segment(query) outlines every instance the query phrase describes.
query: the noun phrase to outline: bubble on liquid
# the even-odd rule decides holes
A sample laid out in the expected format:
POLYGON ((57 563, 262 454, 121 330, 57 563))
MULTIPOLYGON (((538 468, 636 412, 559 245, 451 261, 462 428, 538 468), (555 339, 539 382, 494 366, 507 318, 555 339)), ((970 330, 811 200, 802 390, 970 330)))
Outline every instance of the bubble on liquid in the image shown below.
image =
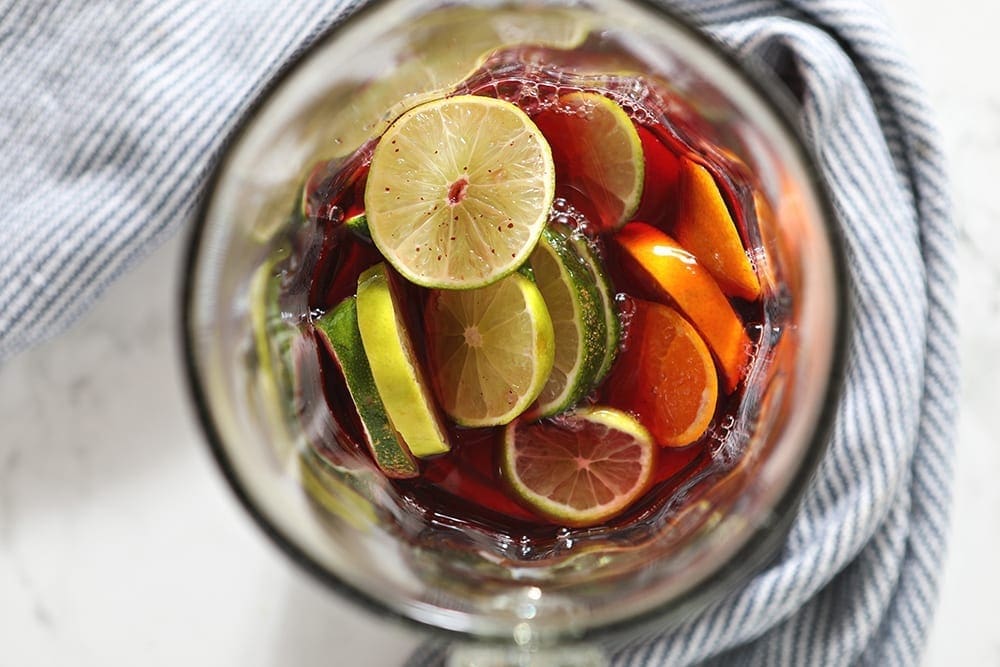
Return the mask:
POLYGON ((345 214, 341 207, 331 202, 329 202, 320 209, 317 222, 336 225, 343 222, 345 214))
POLYGON ((619 343, 619 350, 622 351, 626 350, 628 346, 631 332, 631 326, 636 314, 638 308, 635 299, 625 293, 618 293, 613 296, 619 320, 621 333, 619 343))

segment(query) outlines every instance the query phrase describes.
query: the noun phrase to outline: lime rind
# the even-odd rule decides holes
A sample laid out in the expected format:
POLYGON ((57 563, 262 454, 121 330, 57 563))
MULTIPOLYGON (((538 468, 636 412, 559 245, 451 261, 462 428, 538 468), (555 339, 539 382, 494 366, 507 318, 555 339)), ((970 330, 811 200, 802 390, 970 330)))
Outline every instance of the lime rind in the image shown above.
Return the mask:
POLYGON ((610 195, 621 201, 621 209, 616 220, 612 224, 616 228, 627 222, 639 207, 644 186, 645 160, 640 137, 630 117, 616 101, 598 93, 581 91, 568 94, 560 98, 560 104, 570 106, 585 111, 587 121, 585 137, 595 141, 591 145, 594 158, 592 166, 596 173, 586 174, 610 195), (610 151, 608 147, 616 145, 618 150, 610 151))
POLYGON ((369 362, 375 383, 390 420, 413 455, 422 458, 443 454, 450 450, 448 438, 423 369, 418 361, 386 265, 379 263, 363 272, 358 280, 357 301, 358 322, 364 350, 369 362))
POLYGON ((601 309, 604 316, 606 336, 603 358, 593 380, 594 384, 600 384, 608 374, 617 356, 620 344, 622 327, 613 289, 603 264, 595 249, 584 235, 578 232, 574 232, 569 235, 569 240, 577 255, 587 268, 600 299, 601 309))
POLYGON ((604 360, 607 340, 606 321, 599 292, 589 271, 564 234, 547 227, 530 260, 533 272, 553 322, 556 343, 555 358, 552 372, 530 414, 536 418, 551 416, 570 408, 587 395, 596 384, 595 380, 604 360))
POLYGON ((377 465, 387 476, 397 478, 409 478, 419 475, 419 469, 408 449, 393 426, 379 393, 364 349, 358 322, 356 298, 351 296, 316 321, 316 326, 342 373, 350 395, 359 415, 367 445, 377 465))
POLYGON ((407 112, 388 129, 375 148, 365 190, 365 212, 372 240, 389 263, 410 282, 426 287, 448 289, 470 289, 494 283, 516 270, 529 257, 546 223, 555 190, 555 170, 549 145, 532 121, 520 108, 504 100, 470 95, 461 95, 429 102, 407 112))
POLYGON ((344 470, 332 464, 310 447, 299 453, 299 476, 303 488, 312 500, 327 513, 342 520, 355 529, 366 532, 376 525, 377 519, 373 504, 369 498, 372 494, 369 486, 374 486, 373 482, 362 473, 344 470))
POLYGON ((473 427, 505 425, 518 416, 533 403, 546 383, 553 365, 555 344, 553 326, 541 293, 532 281, 518 272, 492 285, 474 290, 439 290, 432 292, 425 312, 428 347, 438 396, 443 409, 457 424, 473 427))
POLYGON ((347 218, 344 223, 347 229, 357 238, 370 243, 372 241, 366 215, 364 213, 360 213, 347 218))
MULTIPOLYGON (((648 431, 632 416, 619 410, 602 406, 594 406, 577 410, 560 417, 556 425, 546 422, 528 423, 518 419, 505 428, 500 464, 502 476, 517 499, 529 509, 560 525, 582 527, 596 525, 620 513, 634 502, 648 488, 654 469, 657 449, 648 431), (576 486, 580 475, 579 460, 587 460, 589 467, 595 463, 593 445, 609 444, 618 448, 600 453, 606 465, 601 472, 589 471, 595 480, 589 483, 596 501, 598 493, 594 486, 604 482, 603 494, 611 498, 582 507, 558 500, 553 496, 566 494, 567 485, 576 486), (615 473, 628 473, 621 467, 637 465, 639 470, 627 489, 613 489, 615 473), (536 458, 546 467, 544 475, 530 474, 531 458, 536 458), (633 445, 638 447, 637 458, 621 457, 621 453, 633 445), (518 438, 522 429, 536 430, 522 441, 518 438), (551 434, 552 430, 561 431, 562 438, 554 443, 551 434), (533 478, 539 488, 530 488, 524 477, 533 478), (545 442, 551 443, 551 450, 545 451, 545 442), (580 438, 592 438, 585 443, 580 438)), ((571 494, 578 500, 579 494, 571 494)))

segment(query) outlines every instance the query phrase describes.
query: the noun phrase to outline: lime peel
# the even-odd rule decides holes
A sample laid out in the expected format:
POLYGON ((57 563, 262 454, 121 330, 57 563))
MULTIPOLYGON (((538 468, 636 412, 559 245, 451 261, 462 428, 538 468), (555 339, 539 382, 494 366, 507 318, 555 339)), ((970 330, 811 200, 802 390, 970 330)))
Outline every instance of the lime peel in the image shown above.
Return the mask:
POLYGON ((597 373, 604 359, 607 339, 605 317, 602 311, 601 298, 589 272, 563 234, 547 227, 531 258, 530 264, 552 319, 556 342, 553 371, 530 414, 535 418, 550 416, 568 409, 589 393, 594 386, 597 373))
POLYGON ((363 272, 358 279, 357 302, 358 323, 363 344, 377 389, 390 419, 413 455, 422 458, 438 455, 450 450, 447 434, 440 418, 423 369, 417 360, 389 272, 382 262, 363 272))
POLYGON ((416 477, 419 473, 419 468, 391 422, 379 393, 364 349, 358 322, 356 298, 352 295, 315 322, 321 337, 340 369, 359 416, 367 445, 379 469, 389 477, 400 478, 416 477))

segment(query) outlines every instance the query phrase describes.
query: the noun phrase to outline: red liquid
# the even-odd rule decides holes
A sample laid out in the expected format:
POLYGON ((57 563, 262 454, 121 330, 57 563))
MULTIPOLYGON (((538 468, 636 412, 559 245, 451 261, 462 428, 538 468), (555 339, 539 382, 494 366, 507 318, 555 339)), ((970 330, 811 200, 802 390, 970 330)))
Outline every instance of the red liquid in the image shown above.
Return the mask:
MULTIPOLYGON (((516 103, 531 117, 541 113, 561 95, 580 89, 600 92, 617 100, 636 123, 647 159, 644 194, 636 218, 670 233, 674 217, 680 158, 685 157, 704 165, 714 177, 746 244, 756 224, 750 175, 715 148, 704 135, 710 130, 663 91, 646 90, 641 100, 624 95, 628 80, 595 79, 582 86, 578 78, 525 70, 521 61, 531 49, 507 54, 470 79, 460 92, 497 97, 516 103)), ((421 461, 421 476, 408 480, 391 480, 406 506, 436 525, 470 527, 515 540, 540 543, 602 528, 568 529, 556 525, 519 504, 507 490, 498 468, 497 453, 503 427, 473 429, 449 426, 452 451, 435 459, 421 461)), ((369 145, 341 164, 317 167, 308 185, 307 218, 315 233, 311 262, 302 262, 297 279, 308 273, 308 311, 314 315, 321 314, 355 291, 359 274, 382 258, 372 245, 351 233, 342 223, 348 217, 362 210, 365 179, 372 149, 369 145)), ((693 487, 726 472, 736 461, 717 454, 722 435, 738 418, 745 388, 742 384, 729 396, 721 392, 712 424, 701 440, 682 448, 660 447, 652 488, 622 514, 610 520, 603 528, 636 524, 667 506, 679 506, 693 487)), ((627 277, 611 248, 613 233, 600 224, 601 210, 578 191, 561 185, 549 221, 567 223, 585 233, 598 250, 623 308, 624 337, 628 335, 628 297, 646 298, 627 277)), ((329 456, 366 456, 361 427, 340 372, 320 344, 315 349, 324 394, 333 423, 314 433, 318 450, 329 456)), ((754 342, 764 322, 763 303, 730 299, 754 342)), ((602 385, 596 388, 589 399, 599 402, 616 391, 615 382, 627 381, 629 370, 615 368, 602 385)), ((426 299, 427 291, 401 280, 414 311, 412 322, 420 322, 419 311, 426 299)), ((417 351, 426 349, 418 338, 424 334, 421 326, 410 326, 417 351)), ((552 146, 572 141, 574 137, 546 136, 552 146)))

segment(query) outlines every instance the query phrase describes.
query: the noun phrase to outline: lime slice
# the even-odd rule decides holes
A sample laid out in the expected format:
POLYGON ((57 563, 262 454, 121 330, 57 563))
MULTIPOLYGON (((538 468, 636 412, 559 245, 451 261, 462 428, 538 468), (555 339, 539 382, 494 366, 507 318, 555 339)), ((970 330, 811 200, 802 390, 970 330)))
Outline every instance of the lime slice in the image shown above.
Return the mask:
POLYGON ((518 272, 484 288, 472 290, 434 290, 425 309, 427 341, 435 387, 443 409, 457 423, 466 426, 490 426, 507 424, 534 402, 545 384, 553 365, 555 344, 552 323, 541 294, 532 281, 518 272))
POLYGON ((317 329, 340 369, 361 421, 367 445, 377 465, 387 476, 395 478, 406 478, 418 476, 419 470, 404 442, 400 438, 391 422, 378 392, 364 348, 358 324, 356 300, 352 295, 343 301, 316 322, 317 329))
POLYGON ((598 294, 606 328, 606 339, 602 360, 593 380, 595 385, 603 381, 610 369, 617 356, 619 348, 622 328, 617 306, 614 299, 614 292, 602 261, 594 247, 590 244, 585 236, 579 233, 573 233, 568 237, 575 252, 587 269, 598 294))
POLYGON ((582 409, 554 420, 532 423, 516 420, 505 429, 501 460, 502 474, 517 498, 530 509, 560 525, 581 527, 595 525, 620 513, 636 500, 648 487, 652 477, 657 449, 645 428, 628 414, 614 409, 601 407, 582 409))
POLYGON ((629 220, 638 208, 642 194, 645 167, 641 139, 631 119, 618 103, 598 93, 574 92, 560 97, 558 108, 541 113, 534 118, 538 127, 550 142, 559 182, 584 196, 586 208, 595 210, 604 229, 616 229, 629 220))
POLYGON ((359 330, 375 383, 389 418, 413 455, 422 458, 444 453, 450 450, 447 437, 423 371, 416 358, 412 343, 392 281, 384 264, 380 263, 363 272, 359 278, 357 296, 357 311, 359 330))
POLYGON ((384 133, 374 152, 365 192, 365 210, 372 240, 388 261, 408 280, 427 287, 466 289, 491 284, 515 270, 530 254, 545 224, 554 193, 554 168, 547 142, 525 113, 508 101, 465 95, 430 102, 405 113, 384 133))
POLYGON ((551 318, 555 335, 555 355, 553 368, 532 412, 532 416, 541 417, 549 416, 569 408, 590 392, 604 358, 607 339, 605 317, 601 305, 601 298, 589 272, 563 234, 547 228, 530 259, 530 264, 551 318))

